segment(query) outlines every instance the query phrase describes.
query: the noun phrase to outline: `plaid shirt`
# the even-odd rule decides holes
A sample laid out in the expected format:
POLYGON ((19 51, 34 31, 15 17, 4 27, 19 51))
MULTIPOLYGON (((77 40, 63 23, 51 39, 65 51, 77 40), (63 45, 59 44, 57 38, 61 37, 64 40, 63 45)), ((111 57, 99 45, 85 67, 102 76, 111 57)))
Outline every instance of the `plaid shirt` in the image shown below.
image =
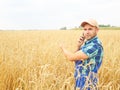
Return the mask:
POLYGON ((85 44, 79 49, 83 52, 87 55, 88 55, 89 58, 88 59, 83 61, 81 60, 77 60, 75 63, 75 74, 74 74, 76 82, 75 89, 78 90, 76 89, 81 90, 98 90, 96 89, 97 87, 97 81, 98 83, 97 73, 101 65, 103 57, 103 48, 101 43, 97 36, 93 38, 92 39, 85 42, 85 44))

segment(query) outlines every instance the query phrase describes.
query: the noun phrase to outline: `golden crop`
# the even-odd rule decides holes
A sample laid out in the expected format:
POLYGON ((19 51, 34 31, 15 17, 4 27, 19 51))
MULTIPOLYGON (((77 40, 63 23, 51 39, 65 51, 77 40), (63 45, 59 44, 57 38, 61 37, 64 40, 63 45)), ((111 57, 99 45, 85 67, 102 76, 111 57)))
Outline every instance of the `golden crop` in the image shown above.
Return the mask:
MULTIPOLYGON (((71 51, 74 51, 78 39, 82 32, 78 30, 54 30, 52 31, 0 31, 0 90, 73 90, 74 88, 74 63, 67 60, 61 51, 60 47, 59 49, 59 44, 62 43, 71 51)), ((120 31, 118 30, 102 30, 104 31, 99 31, 98 37, 99 36, 103 44, 104 50, 104 57, 102 65, 99 72, 99 83, 98 87, 102 90, 120 90, 120 37, 120 31)))

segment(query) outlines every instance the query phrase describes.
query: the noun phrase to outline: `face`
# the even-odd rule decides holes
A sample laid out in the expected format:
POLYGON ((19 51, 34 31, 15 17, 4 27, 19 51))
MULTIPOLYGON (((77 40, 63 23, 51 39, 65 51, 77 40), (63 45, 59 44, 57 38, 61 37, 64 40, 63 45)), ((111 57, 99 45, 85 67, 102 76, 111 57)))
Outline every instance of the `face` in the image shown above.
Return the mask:
POLYGON ((84 32, 83 30, 83 33, 85 37, 85 39, 89 40, 90 39, 91 39, 97 35, 98 30, 99 29, 95 27, 88 24, 86 24, 83 28, 84 32))

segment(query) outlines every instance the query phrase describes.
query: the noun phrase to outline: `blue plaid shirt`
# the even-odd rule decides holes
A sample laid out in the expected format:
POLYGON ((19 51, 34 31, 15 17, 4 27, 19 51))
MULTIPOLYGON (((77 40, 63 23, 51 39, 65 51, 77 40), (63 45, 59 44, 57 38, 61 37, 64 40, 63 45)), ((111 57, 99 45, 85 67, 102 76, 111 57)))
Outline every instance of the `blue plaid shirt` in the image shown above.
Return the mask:
POLYGON ((93 38, 92 39, 85 42, 85 44, 79 49, 83 52, 89 57, 88 59, 83 61, 81 60, 77 60, 75 63, 75 76, 74 74, 76 82, 75 88, 77 88, 81 90, 94 90, 95 87, 95 90, 98 90, 96 89, 97 87, 97 83, 98 79, 97 77, 97 73, 101 65, 103 57, 103 48, 101 42, 98 38, 97 36, 93 38))

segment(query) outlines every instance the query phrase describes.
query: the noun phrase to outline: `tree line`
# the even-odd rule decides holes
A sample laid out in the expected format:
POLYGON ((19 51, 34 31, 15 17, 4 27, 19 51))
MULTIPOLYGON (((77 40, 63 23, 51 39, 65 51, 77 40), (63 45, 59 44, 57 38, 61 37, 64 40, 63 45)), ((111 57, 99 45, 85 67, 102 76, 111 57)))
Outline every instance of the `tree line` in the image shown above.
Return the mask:
MULTIPOLYGON (((100 24, 99 27, 102 28, 106 28, 110 29, 115 28, 120 30, 120 27, 114 26, 109 25, 111 24, 103 25, 105 24, 100 24)), ((83 27, 77 26, 79 27, 76 26, 70 29, 69 29, 65 26, 63 27, 61 27, 60 30, 78 30, 82 28, 83 27)))

